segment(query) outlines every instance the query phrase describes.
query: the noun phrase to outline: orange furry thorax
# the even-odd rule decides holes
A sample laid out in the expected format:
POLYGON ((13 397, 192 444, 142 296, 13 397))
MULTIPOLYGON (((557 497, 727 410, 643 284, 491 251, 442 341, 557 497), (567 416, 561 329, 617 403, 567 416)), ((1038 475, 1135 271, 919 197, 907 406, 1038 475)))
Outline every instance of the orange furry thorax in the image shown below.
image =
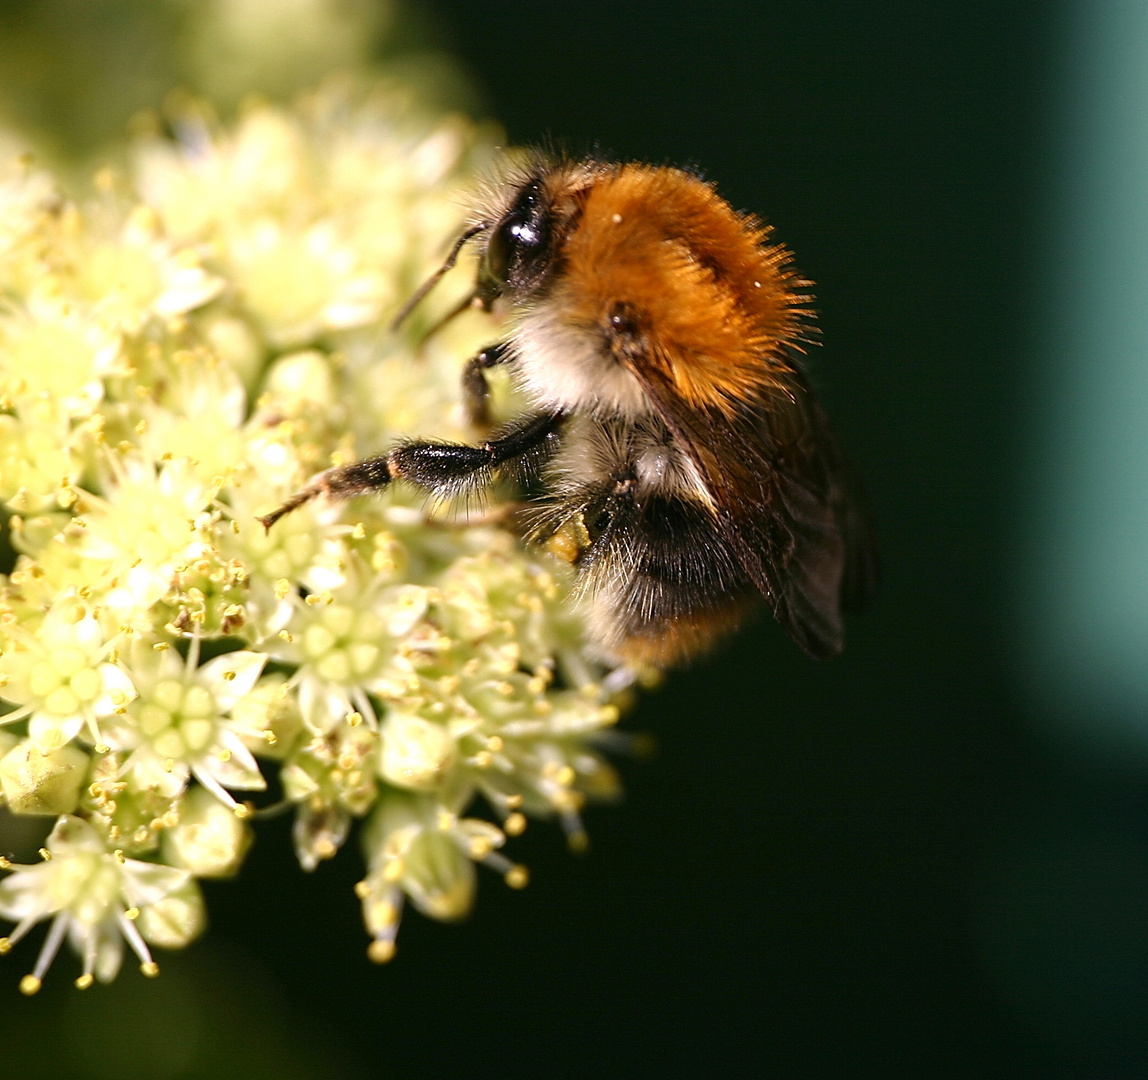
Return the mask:
POLYGON ((809 297, 798 290, 808 285, 789 268, 790 254, 783 246, 768 244, 769 228, 751 216, 738 214, 707 183, 678 169, 631 164, 598 175, 583 195, 577 227, 573 229, 562 252, 563 272, 551 299, 573 325, 595 332, 620 305, 634 313, 643 343, 641 358, 690 407, 732 412, 748 400, 761 400, 784 390, 790 368, 784 349, 801 345, 809 297))

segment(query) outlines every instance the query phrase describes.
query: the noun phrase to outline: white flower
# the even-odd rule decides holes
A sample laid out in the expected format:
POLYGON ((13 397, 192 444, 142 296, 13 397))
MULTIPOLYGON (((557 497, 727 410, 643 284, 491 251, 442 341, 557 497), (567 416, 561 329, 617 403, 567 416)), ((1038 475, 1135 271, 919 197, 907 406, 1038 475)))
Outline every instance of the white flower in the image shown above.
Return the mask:
POLYGON ((107 456, 111 473, 105 498, 84 494, 83 533, 75 545, 81 555, 93 564, 92 578, 104 591, 104 602, 124 623, 150 625, 149 611, 171 587, 176 570, 212 552, 200 526, 206 525, 204 512, 213 500, 213 492, 195 477, 193 468, 187 460, 159 462, 133 453, 125 457, 107 456))
POLYGON ((475 894, 475 860, 500 873, 511 888, 522 888, 529 880, 525 868, 512 862, 495 850, 504 844, 507 836, 494 825, 476 818, 460 818, 456 812, 457 796, 448 795, 451 805, 445 805, 432 798, 405 795, 397 792, 385 796, 373 813, 362 838, 369 865, 368 876, 355 887, 362 904, 364 922, 372 941, 367 953, 374 962, 384 963, 392 957, 404 899, 408 897, 418 910, 436 919, 453 922, 469 914, 475 894))
POLYGON ((171 798, 183 791, 192 775, 221 802, 233 810, 243 810, 228 790, 263 790, 266 786, 257 762, 243 739, 260 735, 229 715, 252 691, 268 657, 244 650, 226 653, 199 666, 200 639, 192 637, 186 660, 162 641, 155 646, 141 641, 134 642, 130 665, 139 695, 118 724, 109 725, 106 737, 114 750, 130 752, 120 772, 139 789, 152 790, 171 798))
POLYGON ((64 596, 45 613, 38 626, 29 627, 15 622, 4 628, 11 641, 0 658, 0 695, 21 707, 0 717, 0 724, 8 724, 29 716, 29 735, 42 752, 54 751, 72 740, 86 724, 92 742, 102 743, 98 721, 112 716, 135 696, 134 685, 122 667, 109 659, 120 636, 107 634, 93 607, 74 596, 64 596))
POLYGON ((372 575, 355 554, 347 552, 330 579, 338 588, 311 593, 304 599, 292 596, 292 618, 278 640, 269 641, 267 647, 276 658, 299 665, 292 682, 297 685, 301 713, 305 724, 317 734, 327 734, 350 716, 359 715, 374 729, 378 724, 367 692, 379 692, 406 675, 393 664, 398 646, 426 613, 428 589, 413 585, 392 585, 388 574, 372 575))
POLYGON ((21 981, 21 990, 28 995, 36 993, 65 936, 82 960, 82 973, 76 984, 85 989, 96 978, 109 983, 118 972, 126 939, 141 961, 141 971, 150 976, 159 972, 134 921, 140 914, 190 884, 190 875, 185 871, 123 857, 120 851, 109 851, 95 829, 77 816, 61 815, 46 843, 44 863, 37 865, 5 865, 13 873, 0 884, 0 916, 18 923, 10 935, 0 939, 0 954, 8 952, 38 921, 53 919, 33 972, 21 981))

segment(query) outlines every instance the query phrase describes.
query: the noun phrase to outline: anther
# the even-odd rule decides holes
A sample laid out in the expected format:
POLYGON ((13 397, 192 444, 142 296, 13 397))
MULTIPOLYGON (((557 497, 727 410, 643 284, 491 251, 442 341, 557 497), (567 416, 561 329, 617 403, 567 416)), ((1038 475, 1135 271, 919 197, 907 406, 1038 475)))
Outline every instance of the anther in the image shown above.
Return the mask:
POLYGON ((374 963, 379 964, 387 963, 394 957, 396 950, 395 941, 387 939, 376 939, 371 942, 367 951, 368 958, 374 963))

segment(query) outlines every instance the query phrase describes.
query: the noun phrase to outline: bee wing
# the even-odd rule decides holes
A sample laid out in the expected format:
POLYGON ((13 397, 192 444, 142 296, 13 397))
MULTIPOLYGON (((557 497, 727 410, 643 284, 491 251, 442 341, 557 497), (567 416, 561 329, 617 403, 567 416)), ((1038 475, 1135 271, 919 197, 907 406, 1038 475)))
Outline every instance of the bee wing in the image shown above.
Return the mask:
POLYGON ((878 573, 872 527, 864 498, 825 414, 800 374, 794 371, 785 388, 772 391, 768 400, 744 406, 736 414, 688 406, 646 365, 635 371, 663 422, 699 469, 742 567, 767 600, 780 624, 800 647, 817 659, 839 654, 843 644, 842 606, 862 606, 875 590, 878 573))

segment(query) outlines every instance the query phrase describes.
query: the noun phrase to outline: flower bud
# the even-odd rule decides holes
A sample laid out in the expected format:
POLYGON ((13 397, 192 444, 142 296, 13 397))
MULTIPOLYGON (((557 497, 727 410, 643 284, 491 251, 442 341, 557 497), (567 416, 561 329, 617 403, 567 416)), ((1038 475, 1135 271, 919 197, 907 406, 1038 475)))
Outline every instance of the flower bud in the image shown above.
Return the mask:
POLYGON ((163 850, 165 861, 189 871, 196 876, 214 878, 231 876, 238 871, 251 840, 250 830, 231 808, 221 802, 205 789, 196 786, 188 792, 181 806, 179 823, 164 833, 163 850))
POLYGON ((206 925, 205 907, 201 891, 197 883, 193 879, 155 903, 141 908, 136 924, 144 938, 153 945, 171 949, 184 947, 201 934, 206 925))
POLYGON ((56 815, 71 813, 78 805, 80 789, 85 777, 89 760, 87 754, 74 745, 67 745, 46 753, 37 748, 31 740, 26 740, 13 747, 0 761, 0 785, 12 813, 56 815))
POLYGON ((442 921, 456 921, 468 915, 475 897, 475 867, 447 833, 426 831, 420 834, 409 847, 404 858, 404 871, 400 884, 415 906, 426 915, 442 921))
POLYGON ((454 741, 444 726, 417 716, 393 710, 388 713, 381 730, 380 774, 388 782, 398 787, 414 790, 429 790, 439 785, 445 772, 453 760, 455 751, 454 741))

